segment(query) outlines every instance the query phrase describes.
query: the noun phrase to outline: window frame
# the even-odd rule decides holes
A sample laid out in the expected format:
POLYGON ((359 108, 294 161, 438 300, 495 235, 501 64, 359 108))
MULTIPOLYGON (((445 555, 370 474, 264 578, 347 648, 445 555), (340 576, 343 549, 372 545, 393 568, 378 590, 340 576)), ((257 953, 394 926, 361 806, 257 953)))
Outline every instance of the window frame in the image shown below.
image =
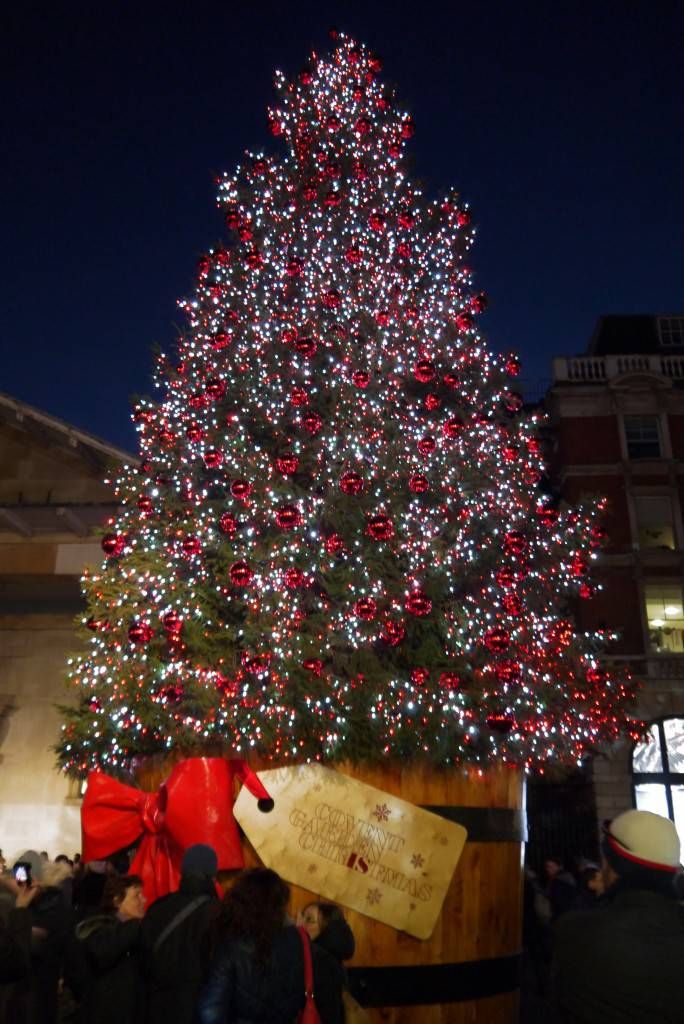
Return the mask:
POLYGON ((669 316, 661 316, 657 318, 657 328, 660 347, 664 349, 679 348, 684 347, 684 316, 680 315, 673 315, 669 316))
POLYGON ((674 806, 672 798, 672 786, 684 785, 684 772, 670 772, 669 761, 665 734, 664 723, 673 720, 684 721, 684 714, 673 714, 654 719, 650 722, 650 727, 657 726, 662 764, 662 772, 634 772, 634 754, 640 743, 636 742, 632 744, 629 760, 631 783, 632 806, 637 809, 636 792, 637 785, 660 785, 664 788, 669 819, 674 823, 674 806))
POLYGON ((652 413, 637 413, 623 412, 621 419, 625 456, 628 461, 641 462, 659 460, 665 458, 665 438, 663 429, 662 418, 658 412, 652 413), (652 420, 655 424, 658 446, 658 454, 638 455, 633 455, 630 451, 630 442, 628 434, 628 421, 637 419, 644 420, 652 420))
POLYGON ((648 596, 647 592, 649 588, 678 588, 679 597, 684 610, 684 581, 677 577, 658 577, 646 576, 642 579, 639 591, 641 596, 642 612, 642 620, 644 625, 645 651, 647 657, 656 658, 664 657, 671 658, 684 658, 684 626, 681 627, 682 635, 682 651, 666 649, 658 650, 652 645, 650 637, 651 631, 648 612, 648 596))

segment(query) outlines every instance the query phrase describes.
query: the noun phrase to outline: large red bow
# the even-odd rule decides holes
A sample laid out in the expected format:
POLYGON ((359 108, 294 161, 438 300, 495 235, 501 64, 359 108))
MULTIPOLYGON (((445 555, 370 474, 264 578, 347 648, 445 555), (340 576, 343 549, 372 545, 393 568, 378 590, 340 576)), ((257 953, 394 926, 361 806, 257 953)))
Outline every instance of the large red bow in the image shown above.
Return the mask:
POLYGON ((216 851, 219 869, 242 868, 244 864, 238 829, 232 811, 234 799, 234 779, 238 777, 256 798, 270 800, 269 795, 255 774, 242 759, 191 758, 178 763, 156 793, 148 793, 121 783, 99 771, 90 772, 81 813, 84 861, 101 860, 142 839, 130 871, 142 877, 148 902, 178 888, 182 855, 188 847, 198 843, 210 845, 216 851))

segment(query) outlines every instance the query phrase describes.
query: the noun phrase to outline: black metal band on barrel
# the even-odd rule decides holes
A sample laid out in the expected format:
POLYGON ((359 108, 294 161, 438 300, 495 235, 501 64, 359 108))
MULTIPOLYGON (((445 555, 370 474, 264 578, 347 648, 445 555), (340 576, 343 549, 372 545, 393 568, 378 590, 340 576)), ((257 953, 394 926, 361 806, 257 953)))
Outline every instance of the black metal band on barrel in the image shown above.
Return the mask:
POLYGON ((527 838, 524 814, 518 809, 435 805, 422 805, 423 809, 466 827, 469 842, 525 842, 527 838))
POLYGON ((403 966, 369 968, 363 967, 349 968, 349 989, 358 1001, 365 1007, 390 1007, 427 1005, 468 1001, 515 991, 520 985, 520 955, 473 961, 417 966, 403 966))

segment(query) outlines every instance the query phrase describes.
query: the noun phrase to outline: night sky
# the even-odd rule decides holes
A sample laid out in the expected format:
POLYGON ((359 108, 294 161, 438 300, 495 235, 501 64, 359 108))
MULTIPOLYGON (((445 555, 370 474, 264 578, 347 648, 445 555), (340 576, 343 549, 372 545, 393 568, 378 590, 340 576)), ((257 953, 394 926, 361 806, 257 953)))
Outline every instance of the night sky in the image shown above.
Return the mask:
POLYGON ((0 390, 133 451, 128 399, 150 389, 151 345, 170 350, 182 320, 175 301, 191 289, 196 262, 203 249, 226 237, 215 203, 213 176, 239 162, 244 148, 278 150, 265 125, 275 66, 295 75, 312 49, 327 50, 332 24, 372 45, 384 59, 383 79, 396 85, 399 105, 413 112, 417 130, 408 151, 428 194, 454 184, 471 204, 479 233, 471 261, 491 303, 482 323, 494 348, 519 349, 529 393, 538 392, 549 377, 551 356, 583 351, 600 313, 684 312, 684 125, 682 68, 684 5, 677 2, 508 2, 320 3, 142 2, 18 4, 3 26, 4 111, 0 165, 3 216, 0 390))

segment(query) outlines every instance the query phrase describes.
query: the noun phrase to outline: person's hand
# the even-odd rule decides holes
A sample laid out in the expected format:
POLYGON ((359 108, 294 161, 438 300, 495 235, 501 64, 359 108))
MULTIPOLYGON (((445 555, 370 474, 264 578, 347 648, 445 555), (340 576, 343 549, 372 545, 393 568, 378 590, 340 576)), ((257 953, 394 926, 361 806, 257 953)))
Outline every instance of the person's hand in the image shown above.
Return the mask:
POLYGON ((12 875, 0 875, 0 886, 13 894, 16 898, 22 887, 18 884, 12 875))
POLYGON ((15 903, 15 907, 21 909, 27 908, 32 902, 40 891, 40 886, 36 885, 32 885, 30 886, 18 886, 18 891, 15 903))

